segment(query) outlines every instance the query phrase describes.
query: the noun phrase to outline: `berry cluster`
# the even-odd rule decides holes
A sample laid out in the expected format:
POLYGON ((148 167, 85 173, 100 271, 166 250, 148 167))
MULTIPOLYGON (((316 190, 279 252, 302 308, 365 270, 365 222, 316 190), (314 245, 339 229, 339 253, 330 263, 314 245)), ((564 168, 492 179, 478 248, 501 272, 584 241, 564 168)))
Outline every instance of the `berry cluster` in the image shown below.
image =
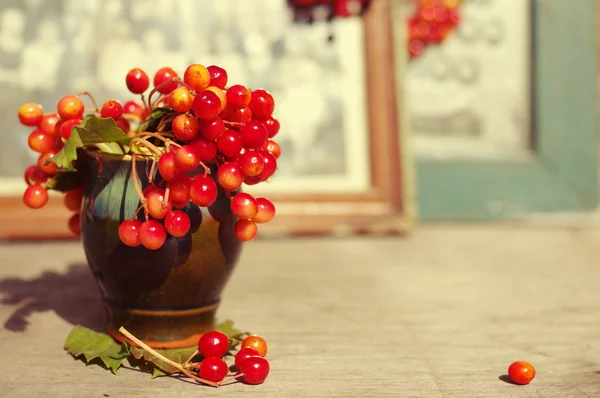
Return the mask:
POLYGON ((155 357, 169 364, 185 375, 201 383, 217 387, 239 379, 249 385, 262 384, 266 379, 270 370, 270 363, 265 357, 267 353, 267 344, 262 337, 241 333, 230 339, 222 332, 215 330, 207 332, 200 337, 197 350, 183 363, 173 362, 148 346, 124 328, 120 327, 120 332, 155 357), (235 372, 230 373, 230 367, 224 359, 230 356, 234 355, 234 364, 235 372), (199 361, 193 361, 198 355, 202 356, 199 361))
POLYGON ((288 2, 298 16, 298 19, 302 19, 301 16, 308 14, 312 18, 314 17, 312 12, 309 10, 319 7, 324 8, 326 12, 326 19, 341 18, 345 18, 363 13, 371 2, 371 0, 288 0, 288 2))
POLYGON ((408 49, 411 59, 418 57, 423 54, 427 46, 434 45, 438 45, 443 42, 450 32, 457 26, 460 21, 459 7, 461 0, 419 0, 414 15, 408 20, 408 49))
MULTIPOLYGON (((281 128, 273 113, 275 103, 270 93, 262 89, 252 90, 238 84, 228 86, 228 74, 222 67, 193 64, 188 66, 181 78, 172 68, 165 67, 158 70, 152 79, 153 87, 146 100, 144 95, 150 86, 150 79, 144 70, 135 67, 126 74, 125 83, 130 92, 141 95, 141 103, 130 101, 123 105, 115 99, 107 100, 100 109, 88 92, 79 95, 90 95, 95 107, 91 114, 113 119, 118 127, 132 138, 124 152, 132 156, 132 176, 141 204, 134 216, 119 226, 119 235, 122 242, 131 247, 142 245, 149 250, 156 250, 163 246, 168 236, 181 237, 190 231, 190 219, 182 209, 190 203, 203 207, 209 207, 216 201, 220 187, 231 200, 231 211, 238 219, 234 226, 234 234, 242 241, 251 241, 257 234, 259 224, 269 222, 275 215, 275 206, 267 198, 256 198, 240 191, 242 184, 253 185, 266 181, 275 173, 281 148, 273 138, 281 128), (148 187, 143 191, 137 177, 135 163, 141 157, 152 158, 152 166, 148 187), (142 209, 146 218, 141 220, 136 216, 142 209), (217 171, 213 177, 209 165, 217 171), (153 96, 158 93, 158 98, 153 102, 153 96), (160 111, 154 116, 154 110, 160 111)), ((30 208, 41 208, 49 199, 44 183, 57 173, 57 165, 48 161, 65 146, 73 127, 83 124, 85 107, 79 96, 67 95, 58 102, 57 113, 44 114, 39 104, 25 104, 19 110, 19 118, 24 125, 38 127, 30 134, 29 145, 33 150, 40 153, 38 164, 30 167, 24 176, 28 184, 23 200, 30 208)), ((68 192, 65 200, 68 208, 76 211, 81 207, 82 190, 68 192)), ((77 212, 69 222, 75 234, 79 233, 80 216, 77 212)))

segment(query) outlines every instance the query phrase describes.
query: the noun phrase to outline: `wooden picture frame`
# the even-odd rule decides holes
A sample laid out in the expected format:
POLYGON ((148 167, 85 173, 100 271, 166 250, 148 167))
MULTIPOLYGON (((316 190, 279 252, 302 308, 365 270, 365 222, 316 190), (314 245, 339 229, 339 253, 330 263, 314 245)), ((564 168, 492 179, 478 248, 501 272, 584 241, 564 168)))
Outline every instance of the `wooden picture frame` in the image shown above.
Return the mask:
MULTIPOLYGON (((528 158, 509 160, 425 159, 416 155, 419 219, 425 221, 456 220, 512 220, 531 219, 540 214, 590 212, 598 206, 598 190, 596 113, 596 0, 582 0, 574 4, 560 0, 532 0, 531 7, 532 28, 531 32, 532 132, 533 137, 528 158)), ((396 46, 406 46, 400 37, 396 46)))
MULTIPOLYGON (((370 163, 370 186, 365 192, 313 193, 281 193, 269 194, 269 198, 277 205, 277 215, 272 222, 261 227, 260 236, 280 236, 318 234, 336 234, 369 233, 376 234, 403 233, 410 229, 413 216, 412 195, 412 161, 409 150, 407 132, 398 116, 402 106, 401 83, 394 78, 397 67, 405 61, 403 54, 393 54, 392 0, 375 0, 364 17, 364 34, 368 127, 368 139, 370 163)), ((45 208, 33 211, 23 206, 20 194, 10 197, 0 197, 0 239, 51 239, 72 237, 67 227, 69 212, 65 209, 60 196, 54 194, 45 208)))

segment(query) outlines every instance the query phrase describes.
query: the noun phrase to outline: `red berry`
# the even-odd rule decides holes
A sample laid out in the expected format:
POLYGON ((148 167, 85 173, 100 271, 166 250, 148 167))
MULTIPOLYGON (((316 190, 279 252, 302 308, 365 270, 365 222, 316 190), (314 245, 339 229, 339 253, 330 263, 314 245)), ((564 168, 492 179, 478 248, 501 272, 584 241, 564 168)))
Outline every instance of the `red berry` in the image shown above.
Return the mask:
POLYGON ((175 162, 176 168, 180 169, 183 171, 190 171, 194 170, 199 166, 200 162, 200 157, 197 150, 193 146, 189 145, 184 145, 181 147, 176 149, 175 154, 175 162))
POLYGON ((184 141, 189 141, 193 139, 198 135, 199 129, 199 124, 197 119, 193 115, 187 114, 181 114, 176 116, 172 123, 172 128, 173 132, 178 139, 184 141))
POLYGON ((123 221, 120 225, 118 231, 121 242, 128 246, 133 247, 139 246, 141 243, 140 234, 140 229, 142 225, 142 221, 135 219, 123 221))
POLYGON ((28 138, 28 144, 31 149, 36 152, 40 153, 44 153, 48 152, 52 150, 54 145, 54 137, 44 132, 38 128, 31 132, 28 138))
POLYGON ((175 161, 175 154, 172 152, 164 152, 160 157, 158 161, 158 169, 160 174, 166 181, 170 181, 174 179, 177 173, 177 169, 175 161))
POLYGON ((68 223, 68 227, 71 232, 76 236, 80 236, 81 230, 81 216, 79 212, 76 212, 69 218, 68 223))
POLYGON ((50 135, 54 135, 56 131, 56 126, 59 121, 59 117, 53 114, 51 114, 43 117, 38 126, 41 130, 50 135))
POLYGON ((202 356, 206 357, 221 357, 225 355, 229 347, 229 341, 227 336, 221 332, 214 330, 206 333, 201 336, 198 342, 198 350, 202 356))
POLYGON ((273 138, 279 131, 280 127, 280 125, 279 121, 271 116, 270 116, 265 119, 261 120, 263 124, 267 130, 269 138, 273 138))
POLYGON ((46 182, 48 178, 40 168, 38 165, 32 165, 27 168, 24 176, 25 180, 28 185, 39 184, 46 182))
POLYGON ((218 95, 214 92, 210 90, 205 90, 197 94, 193 102, 192 108, 194 113, 198 118, 208 120, 216 118, 218 116, 221 109, 221 100, 218 95))
POLYGON ((130 122, 126 119, 122 117, 116 121, 116 124, 119 129, 121 129, 124 133, 129 134, 130 128, 130 122))
POLYGON ((215 86, 219 88, 224 89, 227 83, 228 77, 227 73, 224 69, 220 67, 215 65, 207 66, 207 69, 210 75, 210 86, 215 86))
POLYGON ((272 202, 265 198, 257 198, 256 201, 258 210, 256 215, 251 220, 257 223, 265 223, 270 221, 274 218, 275 214, 275 207, 272 202))
POLYGON ((189 202, 190 198, 190 194, 189 193, 192 181, 192 179, 184 174, 178 176, 167 184, 170 192, 169 199, 174 202, 181 203, 185 203, 189 202))
POLYGON ((233 162, 227 162, 220 166, 217 172, 217 180, 222 187, 226 190, 233 191, 240 187, 244 179, 244 175, 241 169, 237 163, 233 162))
POLYGON ((177 112, 184 113, 189 111, 192 109, 192 105, 194 98, 190 92, 186 87, 178 87, 169 93, 168 102, 170 108, 177 112))
POLYGON ((279 158, 281 153, 281 149, 278 143, 273 140, 269 139, 263 144, 262 149, 270 153, 277 159, 279 158))
POLYGON ((241 135, 244 143, 244 147, 248 149, 260 148, 265 142, 268 138, 268 134, 267 130, 263 124, 259 121, 251 120, 244 125, 240 130, 241 135))
POLYGON ((137 116, 141 118, 143 116, 145 109, 143 106, 134 101, 127 101, 124 105, 124 114, 136 115, 137 116))
POLYGON ((33 209, 38 209, 43 207, 47 203, 49 198, 47 190, 39 184, 35 184, 28 186, 24 193, 23 198, 24 204, 33 209))
POLYGON ((217 140, 217 149, 227 157, 234 157, 239 154, 243 147, 243 143, 242 136, 237 132, 233 130, 226 129, 217 140))
POLYGON ((237 109, 233 107, 228 106, 222 111, 221 116, 224 120, 227 120, 233 122, 240 123, 244 123, 249 122, 252 118, 252 113, 249 107, 245 107, 237 109))
POLYGON ((248 106, 250 102, 251 98, 251 92, 245 86, 241 85, 234 85, 227 89, 226 96, 228 105, 234 108, 242 108, 248 106))
POLYGON ((242 219, 251 219, 257 215, 258 209, 257 203, 254 197, 249 194, 241 192, 237 194, 233 197, 231 201, 230 206, 232 212, 237 218, 242 219))
POLYGON ((165 242, 167 236, 166 231, 163 225, 159 222, 155 220, 148 220, 143 222, 139 229, 139 237, 142 245, 146 248, 150 250, 157 250, 161 248, 165 242))
POLYGON ((209 72, 207 68, 200 64, 193 64, 188 66, 184 73, 184 82, 192 89, 198 92, 205 90, 210 84, 211 77, 209 72))
POLYGON ((253 151, 247 151, 240 155, 237 159, 237 161, 241 168, 243 172, 246 176, 256 176, 260 174, 263 170, 264 166, 264 158, 261 153, 253 151))
POLYGON ((178 87, 178 83, 176 81, 172 81, 173 78, 178 77, 177 73, 172 68, 168 67, 161 68, 155 73, 153 81, 155 87, 161 86, 156 90, 163 94, 168 94, 174 90, 178 87))
POLYGON ((215 382, 219 382, 223 380, 226 376, 228 372, 228 367, 226 363, 220 358, 216 357, 205 357, 200 364, 199 373, 200 378, 210 381, 215 382))
POLYGON ((274 107, 274 102, 273 98, 270 93, 265 90, 260 89, 252 92, 251 95, 251 100, 249 106, 251 110, 253 115, 258 118, 265 118, 269 116, 273 113, 274 107))
POLYGON ((126 84, 130 92, 134 94, 142 94, 148 89, 149 85, 149 78, 145 71, 139 68, 133 68, 127 73, 126 78, 126 84))
POLYGON ((224 122, 219 116, 214 119, 209 120, 199 119, 199 129, 201 134, 207 139, 211 141, 215 141, 218 139, 225 129, 224 122))
POLYGON ((72 119, 64 121, 61 125, 60 128, 60 137, 65 139, 68 140, 71 134, 73 127, 80 125, 83 121, 82 119, 78 118, 74 119, 72 119))
POLYGON ((74 190, 67 191, 64 197, 64 202, 65 206, 68 210, 75 211, 80 211, 82 203, 83 195, 83 189, 72 189, 74 190))
POLYGON ((145 196, 147 201, 148 211, 150 215, 154 218, 158 219, 162 219, 171 211, 172 205, 170 199, 165 203, 165 189, 152 187, 145 192, 145 196))
POLYGON ((216 184, 210 176, 199 174, 194 177, 190 186, 189 195, 191 200, 196 206, 207 207, 211 205, 216 201, 218 194, 218 189, 216 184))
POLYGON ((57 105, 57 109, 58 113, 63 120, 77 119, 81 119, 84 113, 85 109, 84 103, 78 96, 72 95, 67 95, 60 100, 57 105))
POLYGON ((235 356, 235 365, 238 370, 241 369, 242 364, 247 358, 255 356, 259 356, 260 357, 259 353, 255 349, 248 347, 244 347, 246 348, 241 348, 235 356))
POLYGON ((101 118, 111 118, 117 122, 122 116, 124 111, 122 104, 117 100, 112 99, 105 101, 101 109, 100 114, 101 118))
POLYGON ((225 93, 222 89, 215 86, 210 86, 205 90, 214 92, 219 98, 220 103, 219 112, 222 112, 225 108, 227 104, 226 94, 225 93))
POLYGON ((259 176, 245 176, 244 178, 244 182, 245 184, 250 186, 258 184, 263 181, 262 180, 259 176))
POLYGON ((44 118, 43 109, 41 105, 33 103, 25 103, 19 108, 18 112, 18 116, 21 123, 26 126, 37 126, 42 120, 44 118))
POLYGON ((198 137, 193 140, 190 144, 196 149, 202 162, 206 162, 211 161, 216 157, 217 153, 217 146, 214 141, 210 141, 203 137, 198 137))
POLYGON ((253 240, 257 236, 258 228, 255 222, 250 220, 241 219, 236 222, 234 226, 234 233, 237 238, 241 241, 245 242, 253 240))
POLYGON ((165 217, 165 228, 169 234, 175 237, 183 237, 189 232, 191 223, 188 215, 180 210, 174 210, 165 217))
POLYGON ((50 177, 55 175, 58 167, 54 162, 47 162, 55 155, 55 151, 50 151, 52 152, 47 152, 40 155, 38 159, 38 165, 45 175, 50 177))
POLYGON ((253 348, 258 352, 261 357, 265 357, 267 353, 267 346, 266 342, 261 336, 252 335, 247 337, 242 341, 241 346, 242 348, 247 347, 253 348))
POLYGON ((262 181, 265 181, 272 176, 275 172, 277 168, 277 161, 274 155, 268 152, 260 152, 263 156, 264 166, 262 172, 258 175, 262 181))
POLYGON ((249 384, 254 385, 260 384, 264 382, 269 374, 270 368, 269 362, 265 358, 261 357, 249 357, 242 363, 240 371, 244 374, 243 381, 249 384))
POLYGON ((508 371, 509 378, 515 383, 521 385, 525 385, 530 383, 534 378, 536 374, 535 368, 530 364, 526 362, 522 361, 516 361, 509 366, 508 371))

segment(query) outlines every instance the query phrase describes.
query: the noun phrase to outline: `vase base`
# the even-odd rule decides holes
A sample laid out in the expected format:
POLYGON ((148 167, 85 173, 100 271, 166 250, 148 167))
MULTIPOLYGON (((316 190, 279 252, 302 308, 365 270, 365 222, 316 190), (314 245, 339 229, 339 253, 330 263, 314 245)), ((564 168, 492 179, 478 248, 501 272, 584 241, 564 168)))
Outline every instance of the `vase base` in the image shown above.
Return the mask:
POLYGON ((218 303, 207 306, 192 309, 180 310, 155 310, 127 309, 105 302, 108 314, 109 320, 106 330, 116 340, 121 342, 125 341, 133 345, 138 346, 118 331, 120 327, 125 327, 129 332, 152 348, 161 349, 175 349, 196 346, 202 334, 213 329, 215 325, 215 314, 218 307, 218 303))
MULTIPOLYGON (((181 340, 165 341, 159 341, 143 340, 143 342, 152 348, 157 349, 175 349, 192 347, 197 345, 202 333, 193 335, 181 340)), ((108 334, 116 340, 120 342, 126 342, 133 346, 140 346, 126 337, 117 330, 109 326, 106 330, 108 334)))

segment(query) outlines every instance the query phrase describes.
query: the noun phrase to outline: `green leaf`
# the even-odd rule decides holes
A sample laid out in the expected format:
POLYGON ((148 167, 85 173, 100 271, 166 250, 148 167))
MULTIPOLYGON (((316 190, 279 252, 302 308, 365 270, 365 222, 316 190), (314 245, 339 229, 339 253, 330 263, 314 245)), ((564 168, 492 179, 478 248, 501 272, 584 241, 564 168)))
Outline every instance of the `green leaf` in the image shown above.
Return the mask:
POLYGON ((74 128, 69 138, 66 142, 62 150, 55 155, 49 159, 48 163, 51 162, 55 163, 58 167, 65 170, 76 171, 72 164, 77 160, 77 149, 83 147, 84 144, 79 135, 77 131, 74 128))
POLYGON ((82 142, 86 145, 93 143, 118 143, 126 145, 131 141, 132 137, 130 137, 122 130, 117 126, 115 121, 111 118, 101 118, 95 115, 88 115, 84 120, 82 124, 74 127, 74 129, 78 132, 82 142))
POLYGON ((60 168, 71 171, 77 171, 72 165, 77 158, 77 149, 91 144, 95 145, 105 143, 128 144, 132 138, 128 136, 124 131, 117 127, 116 122, 111 118, 101 118, 95 115, 87 115, 81 125, 74 126, 68 139, 65 144, 64 148, 48 161, 56 164, 60 168))
POLYGON ((124 343, 119 343, 107 334, 96 332, 82 326, 76 325, 67 338, 64 348, 72 355, 76 358, 83 356, 88 363, 98 357, 112 373, 116 374, 123 361, 129 354, 127 347, 124 343))
MULTIPOLYGON (((93 203, 92 212, 99 217, 107 217, 111 220, 127 219, 131 218, 139 206, 140 202, 132 177, 131 168, 131 163, 127 162, 122 162, 117 171, 110 181, 103 187, 101 191, 96 197, 93 203)), ((140 185, 142 184, 139 176, 136 176, 140 185)))
POLYGON ((125 153, 119 144, 115 142, 110 142, 112 143, 99 143, 95 145, 103 152, 111 154, 125 154, 125 153))

